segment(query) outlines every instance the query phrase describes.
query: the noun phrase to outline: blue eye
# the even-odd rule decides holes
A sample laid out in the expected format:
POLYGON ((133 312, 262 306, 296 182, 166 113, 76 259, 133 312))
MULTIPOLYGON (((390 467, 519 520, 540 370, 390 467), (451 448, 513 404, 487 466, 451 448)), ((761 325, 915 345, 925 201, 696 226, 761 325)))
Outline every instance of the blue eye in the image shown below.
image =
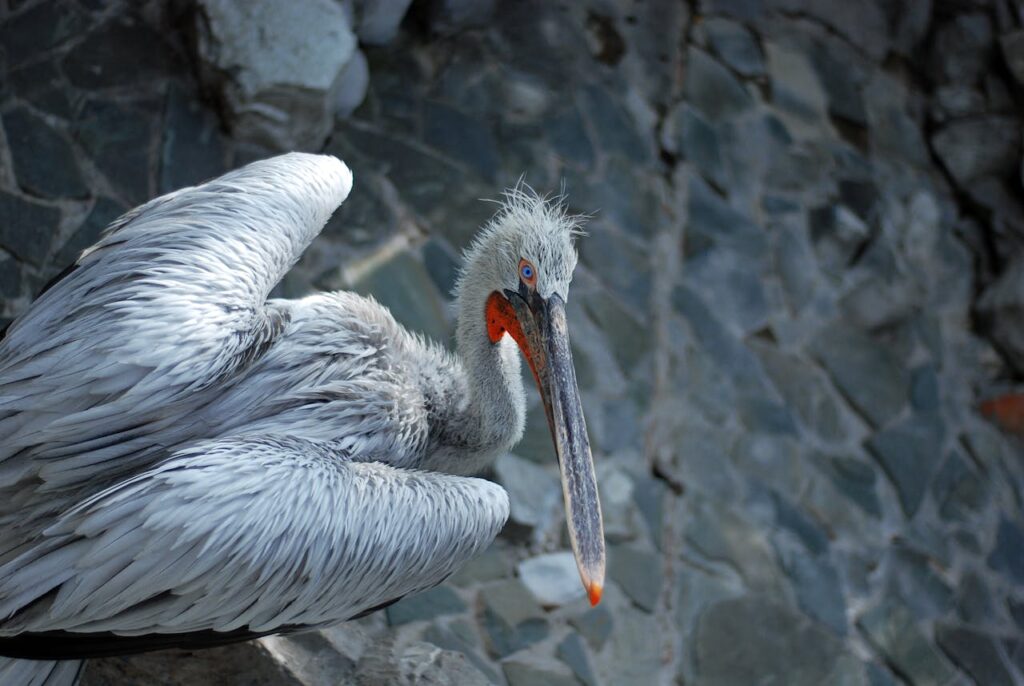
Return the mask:
POLYGON ((528 280, 533 279, 534 273, 533 267, 528 264, 523 264, 521 267, 521 275, 524 279, 528 280))

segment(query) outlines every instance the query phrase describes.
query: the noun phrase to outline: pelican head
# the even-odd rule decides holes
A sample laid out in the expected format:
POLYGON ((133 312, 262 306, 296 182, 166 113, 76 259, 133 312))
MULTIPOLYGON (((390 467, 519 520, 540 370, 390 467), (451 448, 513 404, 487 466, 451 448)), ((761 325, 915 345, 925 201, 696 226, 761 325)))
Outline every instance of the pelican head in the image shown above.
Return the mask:
POLYGON ((558 460, 569 534, 581 579, 593 605, 601 599, 605 569, 605 553, 602 520, 592 457, 571 354, 565 309, 570 281, 578 259, 573 241, 581 234, 581 217, 568 214, 559 199, 552 200, 540 197, 522 185, 506 193, 500 210, 466 252, 466 270, 458 286, 459 298, 473 297, 478 304, 475 316, 483 318, 488 346, 502 345, 507 336, 516 342, 531 369, 542 400, 558 460))

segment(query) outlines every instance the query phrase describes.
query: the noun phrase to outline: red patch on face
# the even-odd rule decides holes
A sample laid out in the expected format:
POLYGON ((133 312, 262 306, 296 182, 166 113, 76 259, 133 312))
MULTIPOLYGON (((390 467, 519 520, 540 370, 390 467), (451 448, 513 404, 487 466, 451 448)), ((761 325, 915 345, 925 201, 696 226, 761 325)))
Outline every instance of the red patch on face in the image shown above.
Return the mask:
POLYGON ((526 358, 539 385, 539 379, 532 354, 524 334, 516 316, 515 310, 507 298, 497 292, 492 292, 486 303, 485 310, 488 336, 491 343, 497 343, 507 332, 516 341, 526 358))

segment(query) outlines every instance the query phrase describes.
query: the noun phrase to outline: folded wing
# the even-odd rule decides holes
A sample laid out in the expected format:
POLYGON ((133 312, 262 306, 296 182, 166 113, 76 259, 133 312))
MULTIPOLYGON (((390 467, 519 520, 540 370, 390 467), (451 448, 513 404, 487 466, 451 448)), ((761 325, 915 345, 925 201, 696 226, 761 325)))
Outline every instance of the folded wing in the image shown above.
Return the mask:
POLYGON ((29 644, 34 635, 45 635, 53 654, 33 654, 38 658, 89 657, 61 646, 61 632, 76 632, 68 642, 88 645, 89 636, 101 636, 106 646, 119 635, 138 650, 149 636, 155 645, 190 644, 192 637, 219 633, 237 640, 270 632, 335 623, 437 584, 493 540, 508 516, 508 497, 499 486, 477 479, 395 469, 379 463, 349 461, 329 444, 277 437, 250 437, 203 442, 175 454, 169 461, 106 490, 61 517, 17 557, 0 566, 0 655, 25 656, 15 648, 29 644))

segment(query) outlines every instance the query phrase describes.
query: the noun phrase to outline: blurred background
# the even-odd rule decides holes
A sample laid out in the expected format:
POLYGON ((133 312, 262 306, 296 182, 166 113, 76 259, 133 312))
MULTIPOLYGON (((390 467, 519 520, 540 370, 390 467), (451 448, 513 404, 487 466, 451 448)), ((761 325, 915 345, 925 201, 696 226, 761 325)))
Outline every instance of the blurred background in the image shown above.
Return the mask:
POLYGON ((181 0, 0 0, 0 325, 12 319, 119 214, 152 197, 286 150, 327 151, 354 169, 356 189, 276 294, 292 298, 322 288, 374 293, 403 323, 451 346, 450 294, 464 246, 496 207, 488 202, 521 177, 540 192, 563 192, 572 211, 591 213, 568 309, 575 359, 598 469, 609 547, 609 579, 602 605, 589 608, 567 549, 555 460, 541 409, 532 394, 527 437, 489 474, 510 492, 513 517, 494 546, 443 586, 336 629, 197 653, 164 653, 91 662, 86 684, 688 684, 891 685, 1024 683, 1024 518, 1022 514, 1024 403, 1015 392, 1024 370, 1024 223, 1021 144, 1024 97, 1024 7, 1008 0, 528 0, 181 0))

